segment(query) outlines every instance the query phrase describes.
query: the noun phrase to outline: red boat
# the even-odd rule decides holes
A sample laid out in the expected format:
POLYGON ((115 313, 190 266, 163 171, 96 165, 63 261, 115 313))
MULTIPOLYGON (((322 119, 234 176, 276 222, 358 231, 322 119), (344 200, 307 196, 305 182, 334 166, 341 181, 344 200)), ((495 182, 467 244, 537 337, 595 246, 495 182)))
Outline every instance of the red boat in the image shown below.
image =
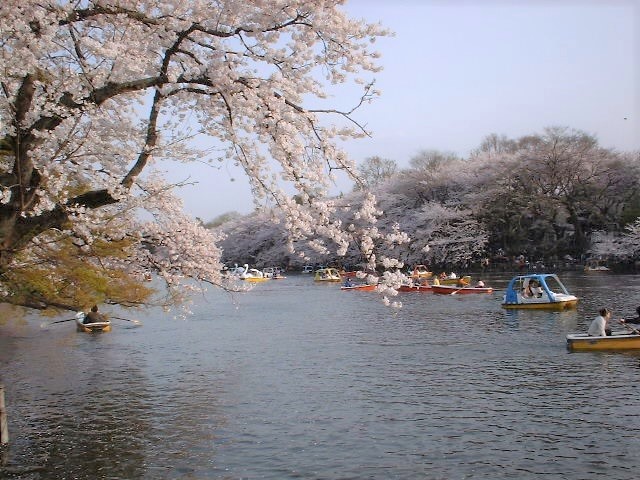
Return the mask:
POLYGON ((403 285, 398 288, 398 292, 431 292, 432 290, 432 286, 428 284, 422 284, 418 285, 403 285))
POLYGON ((455 294, 489 294, 493 292, 493 287, 470 287, 472 286, 461 287, 446 285, 432 285, 431 288, 433 293, 454 295, 455 294))
POLYGON ((372 284, 359 284, 361 285, 341 286, 341 290, 356 290, 369 291, 373 291, 376 289, 376 285, 372 284))

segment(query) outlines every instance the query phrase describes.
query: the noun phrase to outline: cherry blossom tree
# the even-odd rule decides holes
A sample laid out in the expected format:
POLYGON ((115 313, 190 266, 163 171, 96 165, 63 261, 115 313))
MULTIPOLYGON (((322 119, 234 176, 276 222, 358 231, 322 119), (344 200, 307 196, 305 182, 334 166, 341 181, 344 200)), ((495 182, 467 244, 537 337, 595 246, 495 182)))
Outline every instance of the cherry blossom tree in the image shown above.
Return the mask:
POLYGON ((336 171, 354 175, 354 165, 335 143, 368 134, 352 114, 376 95, 370 75, 378 70, 372 44, 376 37, 388 33, 380 27, 348 18, 342 9, 343 0, 268 0, 215 2, 211 0, 89 0, 77 2, 62 0, 6 0, 0 4, 0 300, 41 309, 54 307, 74 309, 102 301, 134 306, 151 301, 152 290, 140 282, 151 271, 167 283, 171 304, 183 300, 175 294, 212 285, 227 287, 221 272, 219 237, 186 214, 167 182, 153 170, 159 160, 233 162, 246 170, 257 203, 267 201, 284 211, 282 222, 294 238, 320 232, 342 246, 349 236, 340 223, 330 221, 336 207, 320 199, 336 171), (334 105, 326 92, 336 85, 354 85, 360 89, 350 105, 334 105), (209 154, 214 144, 217 157, 209 154), (295 202, 289 192, 297 191, 295 202))

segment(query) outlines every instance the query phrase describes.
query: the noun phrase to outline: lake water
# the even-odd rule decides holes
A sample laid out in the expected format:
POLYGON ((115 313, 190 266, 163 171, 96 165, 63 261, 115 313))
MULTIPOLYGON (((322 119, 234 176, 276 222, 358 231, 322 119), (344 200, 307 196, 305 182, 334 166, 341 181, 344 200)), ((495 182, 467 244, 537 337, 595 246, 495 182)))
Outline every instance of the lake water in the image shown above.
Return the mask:
POLYGON ((640 276, 570 273, 560 275, 569 290, 581 298, 577 311, 505 311, 499 306, 507 276, 485 275, 484 282, 498 290, 492 295, 439 296, 428 293, 401 293, 404 308, 397 312, 383 306, 373 292, 341 291, 337 284, 314 284, 310 276, 298 275, 257 285, 253 291, 233 298, 216 291, 199 300, 188 320, 176 320, 159 312, 121 315, 144 320, 140 328, 117 320, 111 333, 77 334, 73 321, 41 329, 41 317, 0 320, 0 381, 5 387, 11 443, 4 453, 0 477, 28 479, 534 479, 637 479, 640 448, 640 353, 567 353, 564 335, 585 329, 602 305, 614 309, 614 318, 632 315, 640 301, 640 276))

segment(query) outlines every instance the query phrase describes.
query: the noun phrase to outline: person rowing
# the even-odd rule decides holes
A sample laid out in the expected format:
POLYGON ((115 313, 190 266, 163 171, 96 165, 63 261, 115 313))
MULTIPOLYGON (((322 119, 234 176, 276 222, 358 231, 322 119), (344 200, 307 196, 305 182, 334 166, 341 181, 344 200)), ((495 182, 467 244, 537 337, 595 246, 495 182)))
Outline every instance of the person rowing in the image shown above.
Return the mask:
POLYGON ((619 320, 620 323, 627 323, 640 324, 640 307, 639 305, 636 309, 637 316, 629 318, 624 318, 619 320))
POLYGON ((637 315, 638 316, 634 317, 619 319, 618 321, 622 324, 634 334, 639 335, 640 335, 640 331, 637 329, 627 324, 640 324, 640 307, 639 305, 636 309, 637 315))
POLYGON ((98 323, 107 321, 106 317, 102 314, 98 312, 97 304, 91 307, 91 311, 87 313, 83 321, 83 324, 98 323))

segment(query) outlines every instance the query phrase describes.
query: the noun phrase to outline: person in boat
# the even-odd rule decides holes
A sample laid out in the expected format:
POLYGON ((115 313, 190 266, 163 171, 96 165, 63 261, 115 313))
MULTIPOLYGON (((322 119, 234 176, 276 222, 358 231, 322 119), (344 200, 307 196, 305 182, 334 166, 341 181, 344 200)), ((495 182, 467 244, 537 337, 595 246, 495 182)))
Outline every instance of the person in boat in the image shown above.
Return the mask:
MULTIPOLYGON (((460 287, 467 287, 469 284, 469 279, 464 277, 460 277, 462 278, 458 279, 457 284, 460 287)), ((452 273, 452 275, 456 275, 454 274, 452 273)))
POLYGON ((440 284, 439 278, 437 276, 433 278, 433 285, 439 286, 440 284))
POLYGON ((530 298, 534 296, 531 285, 530 284, 526 284, 528 285, 524 288, 523 287, 522 296, 525 298, 530 298))
POLYGON ((636 309, 637 316, 633 317, 620 319, 620 323, 627 323, 640 324, 640 307, 639 305, 636 309))
POLYGON ((353 282, 352 282, 350 277, 347 277, 344 283, 345 288, 346 287, 350 287, 354 286, 353 282))
POLYGON ((485 286, 484 282, 481 280, 480 280, 476 283, 475 287, 478 288, 484 288, 485 286))
POLYGON ((530 282, 530 286, 529 286, 531 293, 531 295, 538 298, 542 297, 543 291, 542 287, 540 285, 537 281, 534 280, 530 282))
POLYGON ((611 329, 607 325, 611 317, 611 311, 606 308, 599 309, 599 315, 595 317, 590 326, 587 332, 589 336, 606 336, 611 335, 611 329))
POLYGON ((99 322, 103 322, 107 321, 105 316, 102 314, 98 312, 98 308, 97 305, 93 305, 95 306, 92 306, 90 312, 87 313, 83 321, 83 324, 95 323, 99 322))

